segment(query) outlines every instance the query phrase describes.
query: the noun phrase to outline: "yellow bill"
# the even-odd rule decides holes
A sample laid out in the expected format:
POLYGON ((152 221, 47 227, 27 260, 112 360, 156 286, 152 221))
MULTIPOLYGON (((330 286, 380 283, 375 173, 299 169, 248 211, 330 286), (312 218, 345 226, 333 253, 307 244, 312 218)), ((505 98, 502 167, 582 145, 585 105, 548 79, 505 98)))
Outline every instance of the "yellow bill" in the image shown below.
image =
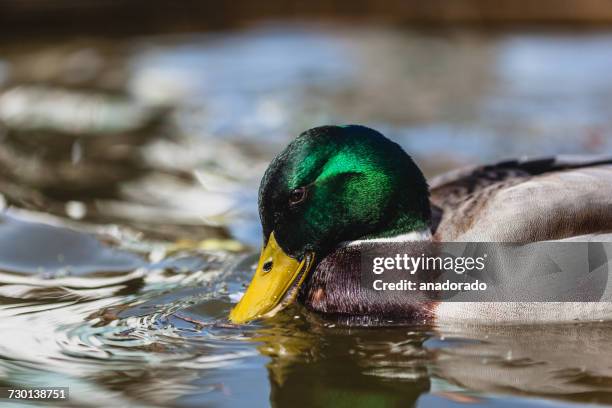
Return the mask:
POLYGON ((230 313, 229 319, 234 323, 243 323, 258 318, 272 316, 294 301, 300 287, 307 275, 312 265, 313 258, 312 254, 306 254, 303 260, 299 261, 284 253, 272 233, 269 238, 267 245, 263 248, 254 277, 241 300, 230 313))

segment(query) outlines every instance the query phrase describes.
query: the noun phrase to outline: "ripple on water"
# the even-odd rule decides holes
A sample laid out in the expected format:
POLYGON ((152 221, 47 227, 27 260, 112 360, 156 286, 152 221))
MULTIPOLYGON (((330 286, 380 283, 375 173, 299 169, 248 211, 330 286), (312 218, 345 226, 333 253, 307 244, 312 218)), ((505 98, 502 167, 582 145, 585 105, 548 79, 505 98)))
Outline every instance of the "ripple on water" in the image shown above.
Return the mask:
MULTIPOLYGON (((228 325, 225 319, 231 305, 229 294, 242 290, 240 273, 252 263, 252 259, 225 253, 195 250, 168 251, 168 255, 149 262, 146 250, 139 253, 128 252, 99 239, 97 235, 46 223, 35 222, 8 215, 0 219, 0 283, 0 331, 11 334, 0 341, 0 377, 13 381, 33 371, 39 373, 21 384, 34 385, 40 378, 40 366, 49 371, 46 385, 61 383, 81 384, 71 389, 71 396, 78 400, 93 388, 130 389, 139 383, 136 393, 145 401, 159 403, 196 390, 186 384, 188 379, 207 377, 203 373, 232 366, 258 354, 256 348, 244 341, 250 332, 228 325), (147 384, 134 380, 144 376, 150 377, 147 384), (26 252, 21 242, 29 242, 26 252)), ((219 391, 223 388, 215 382, 196 387, 198 393, 219 391)))

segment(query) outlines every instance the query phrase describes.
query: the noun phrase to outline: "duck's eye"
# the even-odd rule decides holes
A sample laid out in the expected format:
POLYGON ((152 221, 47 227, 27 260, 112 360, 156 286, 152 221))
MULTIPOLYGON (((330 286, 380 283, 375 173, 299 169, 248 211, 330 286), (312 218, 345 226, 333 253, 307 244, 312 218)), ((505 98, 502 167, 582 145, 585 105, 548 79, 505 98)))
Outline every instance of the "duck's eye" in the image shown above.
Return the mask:
POLYGON ((289 205, 294 206, 301 203, 305 200, 307 195, 307 191, 305 187, 302 187, 292 190, 289 196, 289 205))

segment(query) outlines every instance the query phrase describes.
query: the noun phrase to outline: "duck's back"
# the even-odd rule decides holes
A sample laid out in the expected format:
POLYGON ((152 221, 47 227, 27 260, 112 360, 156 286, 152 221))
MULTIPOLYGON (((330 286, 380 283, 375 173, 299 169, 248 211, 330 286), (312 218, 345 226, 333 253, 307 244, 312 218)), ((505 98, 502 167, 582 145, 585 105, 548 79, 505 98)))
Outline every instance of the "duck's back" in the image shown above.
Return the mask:
POLYGON ((507 161, 492 165, 460 170, 437 177, 431 181, 431 198, 435 215, 433 227, 436 239, 443 241, 472 241, 527 242, 564 239, 579 236, 588 241, 590 234, 597 234, 603 240, 606 234, 612 232, 612 158, 559 158, 507 161))

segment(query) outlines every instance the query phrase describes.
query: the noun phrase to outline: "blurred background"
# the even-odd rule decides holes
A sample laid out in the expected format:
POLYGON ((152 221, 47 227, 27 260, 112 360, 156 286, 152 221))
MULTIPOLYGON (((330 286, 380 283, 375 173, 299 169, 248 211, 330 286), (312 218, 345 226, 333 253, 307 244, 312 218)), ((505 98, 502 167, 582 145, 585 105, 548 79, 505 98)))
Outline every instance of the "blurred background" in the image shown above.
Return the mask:
POLYGON ((305 406, 450 406, 489 403, 499 407, 542 406, 539 399, 612 403, 612 372, 607 358, 612 327, 606 325, 524 330, 443 333, 423 327, 373 330, 343 329, 293 308, 274 320, 243 327, 228 326, 224 320, 252 273, 253 254, 261 239, 256 200, 259 180, 270 159, 303 130, 319 125, 356 123, 373 127, 403 146, 429 177, 463 165, 492 162, 518 156, 612 153, 612 1, 600 0, 277 1, 5 0, 0 2, 0 335, 0 386, 70 386, 71 406, 285 406, 300 401, 305 406))

